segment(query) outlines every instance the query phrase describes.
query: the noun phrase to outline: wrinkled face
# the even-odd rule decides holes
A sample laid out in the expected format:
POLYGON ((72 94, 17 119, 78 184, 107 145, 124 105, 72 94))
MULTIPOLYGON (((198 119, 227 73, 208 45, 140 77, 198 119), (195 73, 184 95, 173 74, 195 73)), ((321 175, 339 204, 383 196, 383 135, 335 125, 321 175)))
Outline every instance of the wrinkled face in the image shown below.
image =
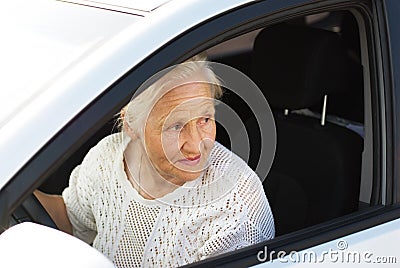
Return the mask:
POLYGON ((211 95, 210 85, 205 83, 191 83, 176 87, 161 97, 152 109, 146 122, 144 137, 147 153, 152 164, 159 174, 169 181, 177 185, 181 185, 186 182, 193 180, 200 176, 207 164, 209 154, 214 144, 216 132, 216 127, 214 117, 215 112, 214 101, 211 95))

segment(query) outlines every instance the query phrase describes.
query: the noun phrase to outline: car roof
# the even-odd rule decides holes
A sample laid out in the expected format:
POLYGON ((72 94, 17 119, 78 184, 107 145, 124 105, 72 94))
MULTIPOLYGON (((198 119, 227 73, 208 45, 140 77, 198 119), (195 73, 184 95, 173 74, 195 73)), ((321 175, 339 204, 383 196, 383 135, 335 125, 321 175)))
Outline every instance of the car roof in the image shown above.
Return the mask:
MULTIPOLYGON (((33 63, 28 59, 23 58, 20 68, 10 69, 4 61, 0 61, 0 70, 8 72, 8 77, 12 77, 10 87, 2 85, 4 92, 8 92, 12 98, 2 98, 15 105, 11 108, 6 109, 0 105, 0 114, 6 115, 0 121, 0 163, 8 163, 0 168, 0 189, 53 137, 70 121, 99 95, 121 77, 163 45, 201 22, 252 1, 246 0, 225 0, 221 1, 207 0, 181 0, 163 1, 157 0, 135 7, 144 11, 140 14, 132 15, 118 10, 113 11, 107 8, 86 4, 80 4, 63 1, 41 0, 16 0, 11 2, 15 4, 9 16, 0 16, 5 20, 14 16, 13 22, 17 21, 19 25, 26 26, 42 20, 43 16, 50 7, 56 5, 61 9, 73 9, 78 13, 82 11, 85 15, 66 18, 66 23, 78 23, 75 29, 79 29, 79 25, 85 25, 92 20, 99 21, 104 17, 106 22, 115 22, 117 26, 109 28, 103 24, 99 34, 108 32, 107 38, 87 40, 87 46, 81 51, 74 51, 79 55, 71 63, 66 56, 65 66, 57 66, 60 71, 51 76, 43 72, 36 79, 41 82, 38 87, 30 86, 24 88, 24 97, 19 94, 18 89, 12 87, 16 83, 24 80, 26 75, 40 67, 43 61, 39 57, 30 68, 23 68, 26 64, 33 63), (34 2, 37 7, 31 9, 25 7, 34 2), (36 16, 25 16, 29 12, 36 14, 36 16), (113 29, 118 33, 113 35, 113 29)), ((13 32, 16 26, 12 23, 7 23, 7 31, 4 40, 13 36, 13 32)), ((19 45, 24 49, 31 48, 28 35, 19 45)), ((40 29, 57 31, 58 24, 49 24, 40 29)), ((69 40, 74 39, 74 31, 63 31, 69 35, 69 40)), ((28 55, 36 55, 38 51, 32 50, 28 55)), ((11 43, 7 51, 14 51, 11 43)), ((10 11, 2 7, 3 13, 10 11)), ((0 83, 7 79, 2 76, 0 83)), ((112 1, 101 1, 108 4, 112 1)))
POLYGON ((46 0, 24 2, 20 0, 7 2, 0 11, 0 19, 1 25, 10 25, 2 31, 7 38, 2 40, 0 54, 2 60, 0 67, 7 75, 1 78, 0 83, 3 89, 0 93, 0 129, 9 121, 13 119, 13 115, 24 109, 28 104, 51 87, 53 81, 81 62, 93 51, 141 18, 140 16, 135 16, 98 9, 46 0))
POLYGON ((166 3, 172 0, 150 0, 146 1, 140 0, 98 0, 94 1, 88 0, 67 0, 67 2, 76 3, 84 5, 87 5, 95 7, 105 8, 117 11, 125 12, 135 14, 144 14, 141 12, 150 12, 161 6, 166 3))

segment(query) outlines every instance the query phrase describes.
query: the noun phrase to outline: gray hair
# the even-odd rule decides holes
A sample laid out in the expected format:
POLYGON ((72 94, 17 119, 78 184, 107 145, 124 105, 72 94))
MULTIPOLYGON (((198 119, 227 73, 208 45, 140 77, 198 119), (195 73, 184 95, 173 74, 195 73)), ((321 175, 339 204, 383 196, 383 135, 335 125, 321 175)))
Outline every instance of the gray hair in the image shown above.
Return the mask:
POLYGON ((173 66, 157 74, 144 83, 147 84, 151 84, 148 87, 132 99, 122 110, 119 117, 119 125, 120 129, 123 129, 123 124, 126 123, 136 132, 143 130, 147 116, 150 112, 152 107, 159 99, 161 97, 170 90, 180 85, 192 82, 205 82, 210 84, 211 88, 211 95, 216 99, 220 98, 223 93, 220 81, 211 68, 210 64, 203 55, 197 55, 182 63, 174 66, 173 66), (151 80, 153 81, 156 79, 155 83, 151 83, 151 80), (193 79, 195 77, 198 79, 193 79))

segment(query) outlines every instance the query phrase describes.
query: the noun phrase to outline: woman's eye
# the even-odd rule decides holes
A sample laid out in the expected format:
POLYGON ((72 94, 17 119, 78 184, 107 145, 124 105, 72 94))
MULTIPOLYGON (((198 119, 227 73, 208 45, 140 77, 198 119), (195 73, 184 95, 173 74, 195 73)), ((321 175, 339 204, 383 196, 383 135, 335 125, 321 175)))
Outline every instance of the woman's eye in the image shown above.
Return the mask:
POLYGON ((174 124, 171 126, 167 128, 167 130, 172 131, 180 131, 182 128, 182 124, 177 123, 175 124, 174 124))
POLYGON ((205 125, 209 123, 211 120, 211 118, 209 117, 202 117, 200 121, 201 126, 202 125, 205 125))

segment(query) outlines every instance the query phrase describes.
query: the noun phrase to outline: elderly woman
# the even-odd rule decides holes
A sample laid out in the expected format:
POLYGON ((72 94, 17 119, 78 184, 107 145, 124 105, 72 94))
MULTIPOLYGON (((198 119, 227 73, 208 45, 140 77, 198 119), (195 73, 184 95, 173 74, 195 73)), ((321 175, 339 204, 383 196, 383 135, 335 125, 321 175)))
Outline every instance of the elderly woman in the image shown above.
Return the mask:
POLYGON ((68 232, 89 243, 110 258, 117 267, 158 266, 179 266, 269 239, 274 236, 273 217, 259 178, 240 158, 215 141, 216 125, 214 118, 215 110, 215 99, 221 96, 222 92, 217 79, 207 62, 197 56, 184 63, 178 65, 132 100, 121 112, 122 132, 106 137, 90 150, 81 164, 72 171, 69 185, 60 196, 47 195, 40 192, 35 193, 61 230, 68 232))

